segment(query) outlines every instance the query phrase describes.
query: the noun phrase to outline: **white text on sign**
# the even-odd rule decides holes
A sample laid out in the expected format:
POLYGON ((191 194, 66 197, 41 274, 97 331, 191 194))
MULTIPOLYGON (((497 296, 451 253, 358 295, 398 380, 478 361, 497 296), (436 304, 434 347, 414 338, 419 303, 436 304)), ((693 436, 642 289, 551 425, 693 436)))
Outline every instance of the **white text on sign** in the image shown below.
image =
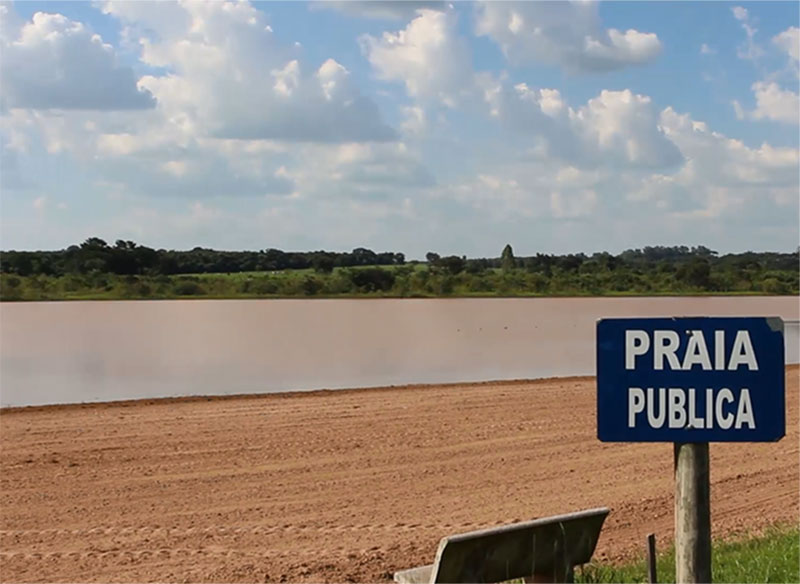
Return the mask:
POLYGON ((758 371, 758 365, 748 330, 737 331, 729 356, 725 352, 725 330, 715 330, 712 346, 714 356, 713 361, 703 332, 698 330, 690 330, 682 363, 677 354, 681 341, 679 333, 673 330, 654 330, 652 341, 647 330, 627 330, 625 336, 625 366, 627 370, 637 369, 637 357, 642 357, 652 351, 652 367, 656 370, 690 370, 697 365, 703 370, 736 370, 741 366, 746 366, 749 370, 758 371))
MULTIPOLYGON (((635 428, 638 422, 647 423, 651 428, 724 429, 756 428, 749 388, 742 388, 736 395, 728 388, 706 388, 704 395, 694 388, 666 387, 653 388, 628 387, 628 427, 635 428), (700 417, 700 399, 705 403, 704 414, 700 417)), ((698 330, 687 331, 688 337, 682 361, 678 354, 681 344, 681 335, 675 330, 656 330, 649 333, 643 330, 627 330, 625 336, 625 366, 627 370, 650 366, 648 354, 652 354, 652 369, 687 371, 697 367, 703 370, 734 371, 742 367, 752 371, 758 371, 758 363, 748 330, 740 330, 736 332, 729 354, 726 353, 725 330, 715 330, 710 348, 702 331, 698 330), (643 364, 637 359, 647 359, 643 364)))
POLYGON ((722 388, 716 391, 711 388, 706 388, 704 396, 693 388, 647 388, 629 387, 628 392, 628 428, 635 428, 638 422, 646 422, 651 428, 663 428, 711 429, 715 428, 728 429, 756 428, 749 388, 742 388, 737 397, 729 388, 722 388), (705 414, 701 416, 696 415, 700 410, 697 402, 705 398, 705 414))

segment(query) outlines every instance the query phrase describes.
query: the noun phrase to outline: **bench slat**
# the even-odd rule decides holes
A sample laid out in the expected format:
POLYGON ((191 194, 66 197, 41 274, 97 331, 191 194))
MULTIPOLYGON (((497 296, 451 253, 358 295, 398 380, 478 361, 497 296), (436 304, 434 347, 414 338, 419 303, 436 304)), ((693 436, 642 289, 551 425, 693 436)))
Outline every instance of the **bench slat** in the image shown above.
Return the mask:
POLYGON ((423 566, 395 572, 394 577, 394 581, 400 584, 428 584, 431 580, 431 575, 434 565, 429 565, 423 566))
POLYGON ((573 567, 588 562, 594 552, 602 526, 609 511, 606 507, 551 517, 446 537, 440 541, 434 564, 395 573, 395 581, 413 583, 429 582, 433 583, 498 582, 532 576, 542 577, 555 582, 565 582, 570 579, 573 567))

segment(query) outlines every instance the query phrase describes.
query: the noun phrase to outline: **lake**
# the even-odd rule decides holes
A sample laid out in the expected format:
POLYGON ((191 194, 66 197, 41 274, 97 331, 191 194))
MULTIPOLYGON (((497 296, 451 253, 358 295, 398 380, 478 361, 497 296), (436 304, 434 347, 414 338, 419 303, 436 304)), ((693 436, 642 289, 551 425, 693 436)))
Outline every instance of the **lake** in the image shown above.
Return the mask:
POLYGON ((798 297, 636 297, 628 298, 549 298, 254 300, 99 301, 0 303, 0 407, 194 395, 215 395, 429 383, 510 379, 593 374, 595 365, 595 323, 598 318, 630 316, 781 316, 786 322, 787 363, 798 363, 798 297))

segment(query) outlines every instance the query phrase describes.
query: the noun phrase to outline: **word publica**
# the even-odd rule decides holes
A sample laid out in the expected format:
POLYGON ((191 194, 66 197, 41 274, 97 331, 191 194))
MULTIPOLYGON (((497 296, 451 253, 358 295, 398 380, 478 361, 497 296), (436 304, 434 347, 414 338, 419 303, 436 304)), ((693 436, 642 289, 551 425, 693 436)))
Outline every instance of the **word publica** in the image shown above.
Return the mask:
POLYGON ((743 387, 736 396, 729 388, 722 388, 716 391, 711 388, 705 390, 705 406, 704 415, 699 416, 699 400, 703 399, 702 393, 696 392, 695 388, 649 388, 628 387, 628 428, 637 427, 638 415, 644 421, 646 409, 646 420, 650 427, 658 429, 663 427, 685 429, 710 429, 717 427, 722 429, 741 428, 755 429, 756 425, 749 390, 743 387))
POLYGON ((690 370, 697 365, 703 370, 736 370, 741 366, 745 366, 752 371, 758 371, 758 364, 748 330, 740 330, 736 332, 729 355, 726 354, 725 330, 715 330, 713 337, 713 363, 707 342, 702 330, 687 331, 689 334, 682 362, 677 353, 682 339, 676 330, 656 330, 652 332, 652 343, 649 331, 639 330, 625 330, 625 366, 627 370, 636 370, 637 358, 647 354, 652 348, 653 370, 665 370, 665 361, 669 370, 690 370))

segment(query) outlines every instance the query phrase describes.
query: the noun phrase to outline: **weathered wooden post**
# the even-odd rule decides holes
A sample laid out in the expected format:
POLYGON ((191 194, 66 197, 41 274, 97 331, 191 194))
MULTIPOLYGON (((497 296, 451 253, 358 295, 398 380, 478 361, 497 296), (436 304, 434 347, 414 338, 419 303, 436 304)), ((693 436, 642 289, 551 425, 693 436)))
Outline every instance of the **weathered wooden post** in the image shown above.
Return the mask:
POLYGON ((675 509, 675 550, 676 582, 693 584, 710 583, 712 578, 711 569, 710 493, 709 456, 709 443, 674 443, 675 509))
POLYGON ((782 319, 775 317, 678 317, 603 319, 597 322, 597 437, 605 442, 672 442, 674 451, 676 580, 678 584, 710 583, 712 579, 711 556, 709 442, 763 442, 780 440, 785 435, 785 352, 782 319))

